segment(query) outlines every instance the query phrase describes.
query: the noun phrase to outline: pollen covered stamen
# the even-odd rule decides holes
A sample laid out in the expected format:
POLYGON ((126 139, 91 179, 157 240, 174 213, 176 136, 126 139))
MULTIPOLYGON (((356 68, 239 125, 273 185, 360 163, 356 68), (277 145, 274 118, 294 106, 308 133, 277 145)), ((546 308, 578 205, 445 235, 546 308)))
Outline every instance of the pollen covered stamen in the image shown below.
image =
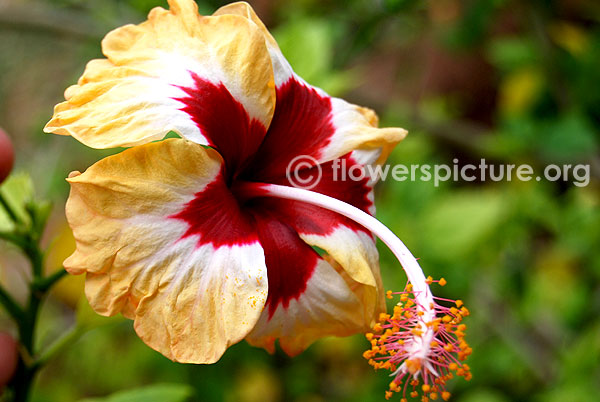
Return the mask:
MULTIPOLYGON (((411 284, 408 284, 403 292, 387 292, 388 299, 399 295, 399 302, 394 308, 392 315, 381 313, 378 323, 373 327, 374 332, 365 334, 372 346, 363 355, 375 369, 388 369, 394 378, 385 394, 387 399, 391 398, 394 392, 401 392, 403 396, 402 401, 406 401, 407 392, 413 398, 422 393, 422 402, 440 398, 447 401, 451 395, 446 389, 446 382, 456 375, 470 381, 471 375, 469 365, 462 363, 471 353, 471 349, 465 340, 466 325, 462 323, 463 318, 469 315, 469 311, 460 300, 455 301, 435 298, 432 306, 428 306, 434 313, 433 319, 425 318, 426 314, 411 284), (439 304, 438 301, 448 305, 439 304)), ((441 285, 447 284, 443 278, 438 281, 428 278, 428 283, 436 282, 441 285)))

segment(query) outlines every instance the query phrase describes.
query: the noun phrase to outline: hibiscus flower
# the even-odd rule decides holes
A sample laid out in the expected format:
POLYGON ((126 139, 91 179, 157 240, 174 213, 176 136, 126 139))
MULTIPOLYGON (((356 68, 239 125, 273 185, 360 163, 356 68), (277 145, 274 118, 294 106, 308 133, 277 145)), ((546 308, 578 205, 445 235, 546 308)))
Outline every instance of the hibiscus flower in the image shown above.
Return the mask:
POLYGON ((276 339, 287 354, 296 355, 318 338, 331 335, 344 336, 369 330, 386 310, 373 232, 388 244, 403 263, 429 317, 435 316, 428 286, 418 265, 402 243, 373 217, 373 179, 338 180, 336 170, 380 165, 406 132, 399 128, 377 128, 377 116, 370 110, 333 97, 301 80, 293 71, 265 26, 246 2, 224 6, 211 16, 200 16, 193 0, 169 0, 170 10, 155 7, 143 24, 123 26, 107 34, 101 45, 106 58, 90 61, 77 85, 69 87, 44 131, 72 137, 93 148, 131 147, 98 162, 83 172, 70 173, 71 192, 65 210, 78 247, 63 265, 72 274, 86 274, 86 295, 92 307, 102 315, 122 314, 134 320, 135 332, 151 347, 175 361, 207 364, 217 361, 229 346, 244 340, 273 352, 276 339), (318 177, 309 190, 294 187, 293 178, 318 177), (298 157, 305 158, 301 167, 292 166, 298 157), (171 131, 183 138, 163 139, 171 131))

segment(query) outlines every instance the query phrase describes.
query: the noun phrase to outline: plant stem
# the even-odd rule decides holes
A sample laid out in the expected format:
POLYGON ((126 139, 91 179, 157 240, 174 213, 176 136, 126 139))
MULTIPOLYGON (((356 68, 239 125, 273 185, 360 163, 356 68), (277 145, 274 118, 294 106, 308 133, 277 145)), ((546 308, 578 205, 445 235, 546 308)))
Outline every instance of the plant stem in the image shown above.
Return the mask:
POLYGON ((21 307, 4 288, 0 287, 0 302, 17 325, 19 337, 19 359, 16 372, 9 385, 13 392, 13 402, 28 402, 33 382, 38 371, 49 359, 64 348, 70 340, 75 339, 82 331, 77 327, 70 331, 62 337, 45 352, 40 359, 36 359, 35 342, 36 323, 43 298, 49 289, 66 274, 64 268, 57 271, 48 276, 44 276, 44 254, 40 245, 40 239, 44 229, 49 209, 48 204, 25 204, 25 210, 31 220, 30 224, 25 222, 15 211, 0 190, 0 208, 4 208, 7 214, 16 226, 12 232, 0 232, 0 239, 10 242, 18 246, 28 258, 31 264, 32 278, 29 284, 29 297, 25 307, 21 307))
POLYGON ((44 280, 43 276, 43 255, 38 243, 33 237, 29 237, 28 242, 24 250, 31 262, 33 276, 30 286, 30 293, 28 302, 22 318, 17 321, 20 343, 22 348, 19 362, 16 374, 12 382, 15 391, 14 398, 14 402, 27 402, 32 383, 38 370, 41 365, 34 364, 33 360, 35 355, 35 329, 40 305, 45 292, 40 289, 37 284, 44 280))
POLYGON ((45 292, 49 290, 55 283, 67 275, 67 271, 63 268, 61 268, 48 276, 40 279, 32 283, 33 288, 39 292, 45 292))
POLYGON ((12 319, 18 322, 24 317, 24 313, 23 309, 19 306, 9 293, 0 285, 0 304, 2 304, 12 319))

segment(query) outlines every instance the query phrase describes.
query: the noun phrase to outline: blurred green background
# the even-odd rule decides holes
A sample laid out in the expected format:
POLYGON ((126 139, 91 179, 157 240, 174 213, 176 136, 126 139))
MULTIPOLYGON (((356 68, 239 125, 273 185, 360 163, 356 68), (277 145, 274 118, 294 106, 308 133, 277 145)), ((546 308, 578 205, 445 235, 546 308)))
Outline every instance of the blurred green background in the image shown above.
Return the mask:
MULTIPOLYGON (((349 101, 374 108, 381 116, 383 125, 399 125, 411 132, 391 156, 390 163, 416 164, 433 163, 478 163, 481 158, 495 164, 528 163, 540 170, 549 163, 590 165, 591 182, 586 186, 574 186, 573 181, 447 182, 435 187, 432 182, 384 182, 377 188, 377 216, 404 240, 428 274, 448 279, 448 286, 437 289, 440 296, 463 299, 473 314, 467 320, 473 353, 468 362, 474 375, 472 382, 454 381, 451 386, 455 402, 501 402, 505 401, 568 402, 600 400, 600 156, 600 2, 593 0, 518 1, 514 0, 384 0, 372 1, 310 0, 273 2, 260 0, 250 3, 272 31, 295 70, 309 82, 349 101)), ((96 318, 81 301, 82 278, 64 279, 43 309, 38 340, 43 348, 81 318, 92 328, 42 371, 32 395, 35 402, 96 401, 219 401, 260 402, 381 401, 389 380, 385 372, 373 372, 360 355, 368 345, 362 336, 319 341, 296 359, 255 349, 242 342, 231 348, 217 365, 201 366, 175 364, 145 346, 135 335, 129 320, 96 318), (122 391, 151 386, 128 394, 122 391)), ((56 206, 46 238, 51 250, 48 270, 57 268, 74 247, 62 210, 69 189, 64 179, 70 170, 83 170, 108 152, 88 149, 71 138, 43 134, 41 130, 66 87, 77 80, 89 58, 101 57, 99 41, 108 30, 132 22, 141 22, 153 6, 166 6, 165 0, 0 0, 0 125, 10 134, 17 151, 17 170, 31 174, 38 195, 53 200, 56 206)), ((24 296, 27 265, 16 251, 0 243, 1 279, 17 297, 24 296)), ((385 288, 399 290, 406 283, 404 274, 390 252, 380 246, 385 288)), ((201 1, 200 12, 210 14, 224 2, 201 1)), ((10 320, 0 315, 0 328, 12 331, 10 320)))

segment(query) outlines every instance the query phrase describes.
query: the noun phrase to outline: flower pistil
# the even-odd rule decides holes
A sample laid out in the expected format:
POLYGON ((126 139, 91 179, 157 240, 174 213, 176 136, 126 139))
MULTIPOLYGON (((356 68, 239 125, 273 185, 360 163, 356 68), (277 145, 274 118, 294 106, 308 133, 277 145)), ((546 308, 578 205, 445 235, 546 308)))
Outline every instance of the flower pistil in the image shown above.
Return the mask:
POLYGON ((394 308, 392 315, 384 313, 380 314, 378 323, 373 326, 373 333, 365 334, 372 347, 363 355, 375 369, 389 369, 394 378, 386 395, 388 399, 396 392, 402 392, 404 402, 410 385, 412 390, 408 393, 413 398, 419 395, 419 384, 423 395, 422 402, 426 402, 440 398, 447 401, 451 395, 446 389, 446 382, 456 375, 471 380, 470 366, 462 362, 471 354, 471 349, 465 339, 466 326, 461 320, 470 314, 461 300, 452 300, 433 296, 429 286, 434 282, 441 286, 446 284, 445 278, 435 280, 431 277, 425 277, 416 259, 400 239, 384 225, 372 216, 351 205, 326 195, 304 189, 279 185, 247 182, 238 186, 238 191, 249 197, 275 197, 299 201, 319 206, 341 214, 368 229, 385 243, 399 260, 408 277, 408 282, 403 292, 387 292, 388 299, 398 295, 400 300, 394 308))

